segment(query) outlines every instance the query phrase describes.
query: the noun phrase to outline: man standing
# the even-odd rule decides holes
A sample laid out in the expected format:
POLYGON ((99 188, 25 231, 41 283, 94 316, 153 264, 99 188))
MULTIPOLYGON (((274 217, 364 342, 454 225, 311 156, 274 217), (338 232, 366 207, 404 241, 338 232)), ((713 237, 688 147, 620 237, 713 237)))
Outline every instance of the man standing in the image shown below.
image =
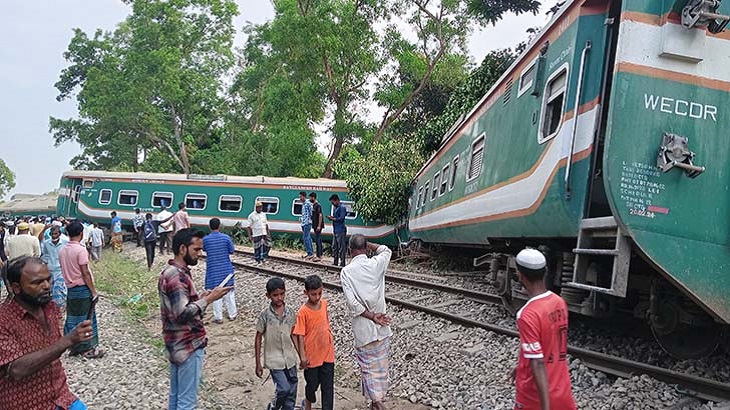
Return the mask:
POLYGON ((58 409, 83 410, 87 407, 70 391, 60 357, 70 347, 88 340, 92 337, 90 321, 84 321, 63 337, 57 325, 61 313, 52 301, 51 288, 51 275, 43 262, 36 257, 25 256, 12 261, 7 270, 7 279, 16 297, 0 305, 0 380, 0 409, 9 410, 40 409, 58 409))
POLYGON ((305 191, 301 191, 299 194, 299 199, 302 205, 302 212, 300 218, 301 226, 303 235, 302 238, 306 253, 305 259, 313 259, 313 255, 311 235, 312 219, 312 203, 307 200, 305 191))
POLYGON ((188 213, 186 212, 186 208, 185 203, 181 202, 178 205, 178 211, 174 215, 173 221, 174 227, 174 232, 176 233, 183 229, 187 229, 190 228, 189 217, 188 213))
POLYGON ((546 260, 542 253, 534 249, 524 249, 518 253, 516 260, 517 276, 531 299, 517 312, 517 323, 520 339, 520 349, 517 367, 513 371, 512 376, 516 381, 516 398, 515 408, 529 410, 548 409, 575 410, 576 405, 572 397, 570 376, 567 363, 568 308, 562 298, 546 289, 544 278, 546 271, 546 260))
MULTIPOLYGON (((235 248, 232 240, 230 236, 219 231, 221 222, 218 218, 212 218, 209 222, 211 233, 203 238, 203 249, 206 253, 206 266, 205 289, 212 290, 219 286, 224 279, 233 272, 233 266, 230 259, 230 255, 234 254, 235 248)), ((213 308, 214 322, 218 324, 223 324, 223 304, 225 303, 228 316, 231 321, 235 320, 237 316, 237 311, 234 290, 231 290, 220 300, 213 302, 213 308)), ((233 288, 235 285, 233 277, 223 285, 233 288)))
POLYGON ((254 256, 258 266, 262 264, 268 256, 271 239, 267 220, 266 213, 262 212, 263 208, 263 204, 260 202, 255 202, 255 211, 248 215, 248 219, 249 225, 247 229, 249 238, 252 241, 254 249, 254 256))
POLYGON ((17 226, 17 235, 10 236, 7 242, 5 251, 8 259, 13 259, 25 256, 31 256, 40 257, 40 244, 37 237, 29 235, 29 224, 25 222, 20 222, 17 226))
POLYGON ((93 227, 89 234, 90 238, 90 242, 91 256, 94 261, 99 261, 102 254, 102 250, 104 242, 104 234, 98 223, 94 221, 93 227))
MULTIPOLYGON (((70 333, 76 326, 85 321, 93 300, 97 298, 97 293, 93 276, 89 268, 89 258, 88 251, 80 242, 83 232, 83 226, 79 221, 74 221, 67 226, 67 230, 70 240, 59 252, 59 260, 66 285, 68 289, 66 306, 67 314, 64 330, 65 334, 70 333)), ((74 346, 71 350, 71 356, 80 354, 87 358, 100 358, 106 352, 98 347, 99 340, 96 314, 94 310, 91 323, 92 327, 92 337, 85 341, 74 346)))
POLYGON ((135 208, 135 214, 133 218, 133 227, 136 235, 137 247, 141 247, 143 231, 142 230, 143 224, 144 226, 145 219, 141 212, 140 208, 135 208))
POLYGON ((198 389, 203 369, 204 349, 208 343, 203 322, 203 314, 207 305, 221 298, 230 291, 232 287, 218 287, 210 291, 206 291, 199 295, 195 289, 189 267, 197 264, 203 245, 202 238, 205 234, 187 229, 183 229, 175 234, 172 247, 175 257, 168 262, 168 266, 162 271, 158 283, 158 290, 161 301, 160 306, 164 341, 168 358, 170 362, 170 379, 169 410, 195 410, 197 401, 198 389))
POLYGON ((343 268, 346 263, 346 246, 345 242, 347 231, 345 223, 345 218, 347 214, 347 210, 341 203, 338 194, 334 194, 328 199, 334 208, 333 216, 327 216, 328 220, 332 221, 333 225, 333 232, 334 236, 333 241, 333 252, 334 260, 333 265, 338 266, 338 260, 343 268))
MULTIPOLYGON (((122 252, 123 235, 122 230, 122 221, 120 217, 118 217, 116 212, 112 210, 111 215, 112 219, 111 220, 111 241, 114 250, 120 253, 122 252)), ((82 226, 82 235, 83 233, 83 224, 82 226)))
POLYGON ((350 264, 342 269, 340 276, 344 295, 351 315, 355 346, 355 355, 360 368, 363 395, 371 401, 371 410, 385 410, 384 402, 388 387, 388 359, 392 332, 389 326, 390 319, 386 316, 385 285, 385 274, 393 252, 386 246, 368 243, 363 235, 355 234, 350 238, 349 245, 352 257, 350 264), (367 257, 368 250, 376 253, 371 259, 367 257))
MULTIPOLYGON (((52 295, 54 303, 58 306, 61 314, 62 319, 65 312, 67 294, 67 289, 61 268, 59 258, 60 250, 68 243, 68 239, 62 237, 60 227, 56 226, 51 226, 51 238, 44 240, 41 246, 41 258, 46 264, 48 269, 52 276, 52 295)), ((60 328, 63 329, 63 324, 61 321, 60 328)))
POLYGON ((316 255, 313 261, 318 262, 320 261, 323 254, 323 250, 321 236, 322 231, 324 227, 324 220, 321 206, 317 200, 317 195, 314 191, 309 194, 309 199, 312 204, 312 227, 314 231, 314 242, 316 246, 316 255))
POLYGON ((165 254, 165 250, 171 250, 171 243, 173 227, 172 228, 173 223, 170 219, 174 214, 168 211, 164 205, 161 207, 161 211, 157 214, 156 220, 161 221, 168 221, 161 224, 158 230, 159 238, 160 254, 163 255, 165 254))
POLYGON ((40 217, 30 220, 33 222, 30 226, 30 234, 35 237, 38 238, 40 233, 44 230, 46 226, 45 224, 40 217))

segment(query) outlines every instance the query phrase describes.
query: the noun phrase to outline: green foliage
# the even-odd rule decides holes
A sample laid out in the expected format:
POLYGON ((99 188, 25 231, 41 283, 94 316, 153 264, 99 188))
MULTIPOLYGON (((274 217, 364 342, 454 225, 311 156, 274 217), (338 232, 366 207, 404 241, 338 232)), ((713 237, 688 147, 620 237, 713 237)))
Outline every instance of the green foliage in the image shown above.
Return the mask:
POLYGON ((366 156, 351 156, 347 162, 339 162, 337 171, 348 181, 349 193, 356 203, 357 210, 365 219, 381 221, 387 224, 394 224, 402 220, 407 213, 408 206, 407 199, 410 194, 412 179, 424 160, 418 148, 413 144, 401 139, 388 139, 373 147, 366 156))
POLYGON ((11 190, 15 187, 15 175, 7 166, 4 160, 0 159, 0 200, 11 190))

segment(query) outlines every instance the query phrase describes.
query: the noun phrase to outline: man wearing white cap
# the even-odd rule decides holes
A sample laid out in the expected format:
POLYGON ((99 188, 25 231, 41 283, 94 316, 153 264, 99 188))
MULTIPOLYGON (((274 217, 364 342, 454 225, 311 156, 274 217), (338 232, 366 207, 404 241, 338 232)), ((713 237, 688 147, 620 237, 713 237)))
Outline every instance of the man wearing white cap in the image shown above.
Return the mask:
POLYGON ((517 277, 524 286, 530 298, 517 314, 517 322, 520 339, 520 349, 518 363, 512 375, 516 382, 516 392, 515 409, 524 410, 541 410, 548 409, 575 410, 576 405, 572 397, 570 376, 567 363, 568 308, 562 298, 548 290, 545 285, 546 261, 542 253, 534 249, 524 249, 516 256, 517 277))

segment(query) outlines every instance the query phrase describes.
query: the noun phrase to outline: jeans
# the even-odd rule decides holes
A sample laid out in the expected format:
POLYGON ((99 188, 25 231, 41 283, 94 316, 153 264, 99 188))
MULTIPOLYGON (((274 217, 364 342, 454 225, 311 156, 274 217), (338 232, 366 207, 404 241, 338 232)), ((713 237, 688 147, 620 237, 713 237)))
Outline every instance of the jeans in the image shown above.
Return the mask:
POLYGON ((293 410, 296 402, 298 378, 297 375, 297 366, 286 369, 269 370, 275 386, 275 396, 273 410, 293 410))
POLYGON ((184 363, 178 365, 170 362, 170 379, 169 410, 195 410, 197 406, 197 402, 198 390, 202 374, 205 354, 204 349, 200 348, 192 353, 184 363))
POLYGON ((316 392, 321 385, 321 398, 322 410, 333 410, 334 394, 334 363, 323 363, 320 367, 309 368, 304 370, 304 375, 306 383, 305 388, 305 398, 311 403, 316 403, 316 392))
POLYGON ((144 242, 146 257, 148 268, 149 269, 150 269, 154 261, 156 244, 156 241, 147 241, 145 242, 144 242))
POLYGON ((307 254, 307 256, 312 256, 313 254, 312 248, 311 231, 311 224, 305 224, 307 225, 302 225, 303 239, 305 250, 307 254))
POLYGON ((235 299, 235 295, 234 290, 230 290, 223 298, 217 300, 212 303, 213 307, 213 314, 215 320, 222 320, 223 316, 223 305, 225 301, 225 303, 229 318, 233 320, 237 317, 237 309, 235 299))
POLYGON ((341 233, 335 233, 333 240, 333 252, 334 260, 333 264, 338 266, 338 261, 340 262, 341 266, 345 266, 346 262, 346 252, 347 248, 346 243, 346 231, 341 233))
POLYGON ((164 254, 165 250, 172 251, 171 239, 170 234, 173 232, 163 232, 159 233, 159 238, 160 254, 164 254))
POLYGON ((320 258, 322 257, 323 253, 323 249, 321 235, 321 230, 317 231, 315 228, 314 238, 314 242, 316 246, 316 256, 320 258))

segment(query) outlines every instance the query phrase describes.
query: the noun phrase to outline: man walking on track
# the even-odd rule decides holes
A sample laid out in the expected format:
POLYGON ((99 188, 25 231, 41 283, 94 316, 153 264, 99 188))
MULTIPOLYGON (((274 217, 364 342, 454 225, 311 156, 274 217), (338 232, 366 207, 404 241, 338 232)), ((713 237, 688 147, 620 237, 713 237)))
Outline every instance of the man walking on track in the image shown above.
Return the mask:
POLYGON ((59 309, 52 301, 51 286, 51 275, 43 262, 36 257, 25 256, 11 261, 7 270, 7 279, 16 297, 0 305, 0 410, 53 409, 84 410, 88 408, 70 391, 60 357, 69 348, 92 338, 92 323, 86 319, 63 337, 57 324, 61 316, 59 309))
MULTIPOLYGON (((233 267, 229 256, 235 253, 235 248, 232 240, 230 236, 220 232, 221 221, 217 218, 212 218, 209 222, 211 233, 203 238, 203 249, 206 253, 206 266, 205 289, 212 290, 219 286, 224 279, 233 272, 233 267)), ((237 311, 235 299, 235 293, 233 289, 221 299, 213 302, 213 308, 214 322, 218 324, 223 324, 223 304, 225 303, 228 316, 231 321, 235 320, 237 316, 237 311)), ((234 278, 232 277, 224 286, 234 288, 234 278)))
MULTIPOLYGON (((93 276, 89 268, 89 255, 87 249, 79 242, 83 233, 83 225, 75 220, 66 227, 69 238, 69 242, 59 251, 59 260, 67 289, 67 301, 66 305, 67 315, 64 330, 64 334, 69 334, 77 326, 86 320, 89 311, 92 307, 92 301, 98 297, 93 276)), ((92 337, 87 340, 72 347, 70 354, 75 355, 80 354, 87 358, 100 358, 106 353, 98 347, 99 339, 96 312, 93 310, 91 319, 92 331, 92 337)))
POLYGON ((266 213, 262 212, 263 208, 263 204, 260 202, 256 202, 255 207, 255 211, 248 216, 249 227, 247 228, 249 239, 252 241, 254 249, 254 258, 258 265, 262 264, 268 256, 271 239, 267 220, 266 213))
POLYGON ((327 216, 328 220, 332 221, 333 225, 333 232, 334 236, 333 243, 333 254, 334 258, 333 265, 337 266, 339 264, 344 267, 346 263, 346 237, 347 231, 345 223, 347 212, 346 208, 341 203, 338 194, 334 194, 328 199, 334 208, 334 212, 332 216, 327 216))
POLYGON ((349 245, 352 258, 350 264, 343 268, 340 275, 343 291, 351 316, 355 347, 355 355, 360 368, 363 395, 370 400, 372 410, 385 410, 384 400, 388 389, 388 378, 390 342, 392 332, 389 326, 390 320, 386 315, 385 286, 385 274, 393 252, 386 246, 369 243, 363 235, 355 234, 350 238, 349 245), (371 259, 367 257, 368 250, 376 253, 371 259))
POLYGON ((169 410, 196 410, 199 383, 202 375, 204 358, 204 349, 208 343, 203 322, 203 315, 207 306, 227 294, 233 287, 220 287, 198 294, 195 288, 189 267, 196 265, 203 247, 203 233, 184 228, 175 234, 172 247, 175 257, 168 262, 169 266, 162 271, 158 283, 158 290, 161 301, 160 306, 164 341, 168 358, 170 362, 170 379, 169 410))
POLYGON ((302 205, 300 218, 302 233, 302 238, 306 253, 305 259, 310 259, 314 258, 313 254, 311 237, 312 219, 312 203, 308 201, 305 192, 301 191, 299 194, 299 199, 302 205))
POLYGON ((312 261, 319 262, 323 254, 323 249, 321 235, 324 225, 324 219, 321 206, 317 200, 317 195, 314 191, 309 194, 309 199, 312 204, 312 226, 314 233, 314 241, 316 248, 315 257, 312 261))
POLYGON ((530 298, 517 314, 517 323, 520 339, 520 349, 517 367, 513 370, 512 378, 516 380, 516 398, 515 409, 525 410, 554 409, 575 410, 576 405, 572 397, 570 376, 567 363, 568 308, 562 298, 546 289, 544 278, 546 271, 546 260, 542 253, 534 249, 524 249, 518 253, 516 259, 517 277, 524 286, 530 298))

